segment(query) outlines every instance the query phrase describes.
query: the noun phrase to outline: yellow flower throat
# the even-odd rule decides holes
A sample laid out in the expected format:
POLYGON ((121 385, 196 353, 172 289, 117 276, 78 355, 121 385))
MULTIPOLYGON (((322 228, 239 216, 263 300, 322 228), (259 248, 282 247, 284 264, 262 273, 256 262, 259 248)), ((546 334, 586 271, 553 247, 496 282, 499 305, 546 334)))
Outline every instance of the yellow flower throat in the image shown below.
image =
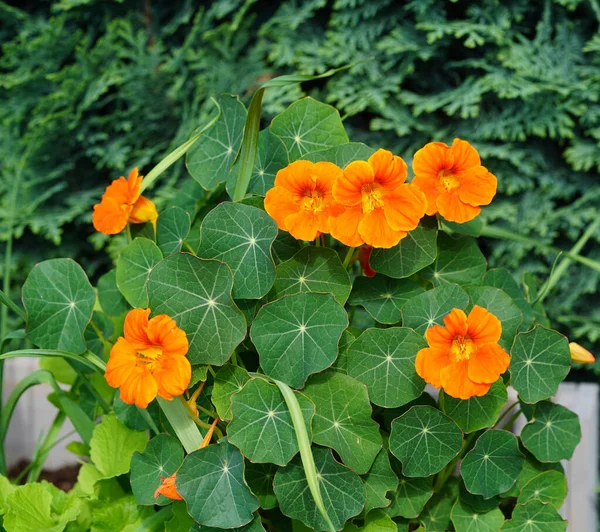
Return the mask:
POLYGON ((151 371, 153 371, 162 364, 161 361, 163 351, 162 347, 154 345, 145 349, 136 351, 137 359, 137 363, 138 367, 144 367, 151 371))
POLYGON ((362 198, 361 200, 362 210, 364 214, 367 214, 378 208, 382 208, 384 206, 383 195, 383 189, 378 183, 370 183, 362 186, 361 191, 362 198))
POLYGON ((460 336, 456 336, 452 342, 451 353, 457 363, 464 360, 469 360, 476 350, 476 348, 471 338, 467 337, 460 336))
POLYGON ((441 170, 438 174, 438 178, 441 186, 445 189, 446 193, 459 187, 460 183, 459 179, 453 174, 451 170, 441 170))

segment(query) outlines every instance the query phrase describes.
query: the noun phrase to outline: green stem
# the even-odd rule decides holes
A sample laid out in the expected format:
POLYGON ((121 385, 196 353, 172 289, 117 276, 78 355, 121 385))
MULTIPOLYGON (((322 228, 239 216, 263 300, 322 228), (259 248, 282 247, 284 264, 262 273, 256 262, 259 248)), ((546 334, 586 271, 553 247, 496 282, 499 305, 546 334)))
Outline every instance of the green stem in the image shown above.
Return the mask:
POLYGON ((70 364, 72 368, 77 374, 82 383, 90 392, 96 400, 102 409, 105 413, 109 413, 111 409, 110 405, 106 402, 102 396, 95 387, 85 374, 82 373, 75 364, 70 364))
POLYGON ((136 407, 139 413, 150 428, 154 433, 155 435, 159 435, 160 431, 148 411, 144 408, 136 407))
POLYGON ((131 227, 129 221, 126 226, 126 235, 128 244, 131 244, 132 240, 131 227))
POLYGON ((89 324, 92 328, 102 343, 104 347, 105 353, 107 352, 105 351, 110 351, 111 346, 110 342, 107 341, 102 332, 99 328, 94 322, 93 320, 94 319, 90 320, 89 324))
POLYGON ((519 401, 516 401, 510 405, 498 419, 496 422, 493 427, 498 427, 501 422, 515 406, 519 405, 519 401))
POLYGON ((504 425, 503 430, 509 431, 511 430, 513 425, 516 420, 522 413, 521 409, 520 409, 515 412, 515 413, 509 420, 505 426, 504 425))
POLYGON ((190 253, 195 256, 196 256, 196 253, 190 245, 185 241, 184 240, 183 245, 188 251, 190 253))
POLYGON ((27 478, 27 483, 31 483, 37 481, 42 470, 45 462, 50 451, 54 446, 59 434, 66 419, 66 415, 63 411, 59 411, 56 416, 43 442, 36 451, 32 460, 32 465, 27 478))
POLYGON ((185 399, 181 396, 179 400, 175 399, 170 401, 157 396, 157 401, 160 407, 187 453, 191 453, 199 448, 203 440, 203 436, 198 429, 194 421, 190 416, 185 406, 185 399))
POLYGON ((349 247, 347 253, 343 262, 343 266, 347 269, 351 262, 356 248, 354 247, 349 247))
MULTIPOLYGON (((26 315, 25 311, 18 306, 12 300, 4 291, 0 290, 0 302, 17 314, 22 321, 26 322, 26 315)), ((5 337, 2 335, 2 339, 5 337)))
POLYGON ((439 473, 436 476, 434 484, 434 492, 437 493, 441 490, 447 481, 455 471, 457 463, 462 459, 469 449, 472 441, 478 433, 474 432, 468 435, 463 442, 462 448, 459 454, 439 473))
POLYGON ((183 397, 184 396, 178 396, 185 409, 188 414, 196 425, 202 428, 209 430, 211 427, 211 425, 202 421, 198 417, 193 411, 191 407, 183 397))

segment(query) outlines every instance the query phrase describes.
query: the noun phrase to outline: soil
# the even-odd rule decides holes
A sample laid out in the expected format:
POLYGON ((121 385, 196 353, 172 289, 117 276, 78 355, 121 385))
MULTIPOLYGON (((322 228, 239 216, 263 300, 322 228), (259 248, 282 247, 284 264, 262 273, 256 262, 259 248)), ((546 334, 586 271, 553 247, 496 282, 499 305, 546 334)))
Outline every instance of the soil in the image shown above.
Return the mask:
MULTIPOLYGON (((78 473, 80 468, 80 464, 76 464, 72 465, 68 465, 55 470, 51 470, 43 469, 38 480, 45 480, 51 483, 60 489, 66 492, 70 491, 76 483, 78 473)), ((21 460, 8 470, 8 478, 13 479, 19 476, 22 471, 29 466, 30 462, 27 460, 21 460)), ((25 483, 26 473, 21 481, 21 485, 25 483)))

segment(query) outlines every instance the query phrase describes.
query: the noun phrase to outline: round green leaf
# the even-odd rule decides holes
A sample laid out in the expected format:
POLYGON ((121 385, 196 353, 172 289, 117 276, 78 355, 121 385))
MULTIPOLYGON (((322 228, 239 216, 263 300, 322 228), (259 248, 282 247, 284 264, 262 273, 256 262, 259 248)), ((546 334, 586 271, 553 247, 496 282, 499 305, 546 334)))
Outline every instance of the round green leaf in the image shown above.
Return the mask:
POLYGON ((232 165, 235 159, 241 143, 246 116, 246 109, 237 97, 224 94, 219 97, 218 102, 220 114, 215 124, 203 133, 190 149, 187 154, 186 164, 189 172, 196 181, 204 188, 208 190, 227 180, 232 165))
POLYGON ((309 97, 305 97, 291 104, 285 111, 274 118, 270 127, 271 131, 281 139, 285 145, 289 154, 289 160, 294 161, 311 152, 325 149, 348 142, 348 137, 346 133, 338 111, 332 106, 319 102, 309 97))
POLYGON ((436 324, 443 326, 443 318, 450 313, 453 308, 465 309, 469 303, 469 297, 467 293, 457 285, 445 285, 425 292, 414 297, 404 304, 402 310, 403 326, 414 329, 419 334, 424 335, 426 329, 436 324))
POLYGON ((150 298, 150 305, 155 315, 164 313, 172 317, 187 334, 189 345, 188 357, 193 364, 208 364, 223 365, 238 344, 244 339, 246 332, 246 324, 243 315, 231 300, 231 292, 233 280, 231 271, 227 265, 215 260, 203 260, 188 254, 176 253, 164 259, 153 270, 148 283, 148 291, 150 298))
POLYGON ((557 510, 561 508, 567 496, 567 484, 564 474, 558 471, 549 470, 542 473, 530 480, 522 489, 517 502, 520 504, 525 504, 531 500, 539 500, 544 503, 548 503, 554 506, 557 510))
POLYGON ((504 523, 504 516, 502 512, 499 508, 495 508, 485 513, 478 513, 462 500, 457 499, 452 509, 451 516, 451 520, 454 525, 456 532, 498 532, 504 523))
POLYGON ((493 383, 489 391, 484 396, 478 397, 473 397, 467 400, 462 400, 454 398, 442 392, 440 394, 440 402, 445 413, 454 420, 461 429, 466 433, 470 433, 485 428, 493 426, 496 422, 503 407, 506 403, 508 395, 502 379, 493 383))
POLYGON ((119 290, 131 306, 135 308, 144 308, 148 307, 149 302, 147 290, 147 284, 149 276, 154 267, 162 260, 162 253, 155 243, 145 238, 136 238, 134 241, 122 250, 117 260, 116 271, 116 282, 119 290))
POLYGON ((503 497, 518 497, 524 486, 531 480, 542 472, 552 470, 564 473, 563 469, 560 463, 544 463, 540 462, 528 451, 523 447, 519 448, 525 457, 525 462, 517 480, 513 487, 508 491, 502 494, 503 497))
POLYGON ((302 392, 315 404, 316 412, 313 422, 313 442, 335 449, 345 464, 359 474, 364 474, 368 472, 382 446, 382 441, 377 423, 371 418, 372 411, 366 388, 362 383, 344 374, 332 370, 311 377, 302 392))
POLYGON ((439 494, 435 494, 428 502, 419 516, 419 520, 427 532, 446 532, 450 527, 450 517, 454 499, 451 499, 447 496, 439 494))
POLYGON ((533 310, 525 298, 522 290, 516 282, 508 270, 501 268, 495 268, 488 271, 484 277, 482 284, 485 286, 492 286, 500 289, 504 292, 509 295, 513 302, 521 311, 523 315, 523 321, 520 328, 523 330, 527 330, 533 322, 533 310))
POLYGON ((398 489, 391 494, 392 501, 389 507, 385 508, 384 512, 392 517, 396 517, 415 518, 420 514, 427 502, 433 496, 432 477, 424 478, 409 478, 402 476, 399 479, 398 489))
POLYGON ((135 452, 131 460, 131 482, 132 490, 138 504, 145 505, 165 505, 173 502, 168 498, 162 495, 155 499, 154 492, 161 484, 162 478, 167 478, 177 471, 183 461, 184 455, 183 449, 178 440, 166 434, 159 434, 148 442, 143 452, 135 452))
POLYGON ((232 416, 231 403, 231 397, 236 393, 242 390, 245 384, 250 378, 248 372, 244 369, 238 366, 231 364, 226 364, 219 369, 215 376, 211 398, 212 401, 220 418, 224 420, 231 420, 232 416))
POLYGON ((86 348, 83 333, 91 318, 96 295, 83 269, 72 259, 50 259, 35 265, 29 274, 23 286, 23 302, 27 314, 26 337, 39 348, 61 350, 77 354, 84 352, 86 348))
POLYGON ((519 327, 523 320, 523 314, 508 295, 499 289, 493 287, 483 286, 475 286, 465 289, 471 300, 469 309, 476 305, 486 309, 493 314, 500 320, 502 327, 502 334, 499 343, 500 346, 509 351, 514 341, 515 336, 519 327))
MULTIPOLYGON (((330 450, 319 447, 312 447, 319 482, 320 490, 326 511, 336 530, 341 530, 348 519, 360 513, 363 508, 366 498, 365 489, 359 477, 352 471, 335 461, 330 450)), ((307 526, 318 531, 330 530, 328 526, 315 504, 309 488, 299 454, 284 468, 279 469, 274 479, 274 490, 282 513, 290 518, 299 520, 307 526)))
POLYGON ((534 403, 552 396, 557 392, 559 385, 569 372, 571 364, 570 353, 567 339, 561 334, 538 325, 530 332, 517 334, 511 352, 510 370, 512 386, 517 390, 521 399, 527 403, 534 403))
POLYGON ((398 478, 391 468, 388 453, 385 449, 381 449, 367 474, 363 475, 362 479, 366 489, 366 502, 362 513, 367 514, 374 508, 383 508, 389 506, 391 502, 387 497, 387 493, 396 491, 398 484, 398 478))
POLYGON ((424 338, 410 329, 397 327, 385 329, 367 329, 353 342, 348 351, 348 374, 366 384, 369 392, 370 400, 377 405, 389 408, 401 406, 420 396, 424 389, 425 383, 417 374, 415 368, 415 359, 419 350, 427 346, 424 338))
POLYGON ((341 305, 345 304, 351 291, 351 283, 347 272, 335 251, 327 248, 310 246, 306 246, 297 253, 290 259, 278 265, 276 269, 276 278, 270 295, 271 299, 279 298, 284 295, 307 292, 331 293, 341 305))
POLYGON ((389 277, 396 278, 406 278, 421 270, 432 263, 437 255, 437 241, 438 225, 435 217, 427 217, 422 219, 418 227, 411 232, 395 246, 389 249, 377 248, 373 250, 369 261, 372 269, 389 277))
POLYGON ((178 207, 171 207, 160 213, 156 225, 156 241, 159 248, 164 256, 181 251, 182 246, 191 228, 190 215, 184 210, 178 207))
POLYGON ((462 285, 473 283, 479 285, 487 268, 487 262, 474 239, 469 237, 454 238, 440 231, 438 238, 438 253, 434 262, 422 272, 423 276, 429 279, 436 285, 455 283, 462 285))
POLYGON ((484 513, 498 507, 500 500, 500 496, 495 496, 488 499, 485 498, 480 495, 476 495, 469 492, 462 481, 459 486, 459 491, 460 499, 465 502, 468 507, 479 513, 484 513))
POLYGON ((437 473, 451 461, 461 451, 463 434, 453 420, 435 408, 427 406, 415 406, 393 421, 389 440, 390 450, 403 464, 403 475, 409 477, 426 477, 437 473))
POLYGON ((277 263, 279 263, 291 259, 302 247, 301 243, 288 233, 281 230, 273 243, 272 249, 273 255, 277 263))
POLYGON ((523 427, 521 434, 522 443, 540 462, 557 462, 561 460, 567 460, 571 458, 575 449, 581 438, 581 429, 578 417, 575 413, 560 405, 547 401, 536 404, 532 420, 523 427))
POLYGON ((402 321, 401 309, 407 301, 425 291, 422 287, 409 280, 403 279, 399 280, 390 278, 383 275, 377 275, 373 277, 360 276, 356 278, 349 301, 349 305, 362 305, 374 319, 381 323, 388 324, 394 324, 402 321))
POLYGON ((198 257, 221 260, 230 266, 234 276, 233 297, 241 299, 259 299, 271 289, 275 278, 275 267, 271 254, 271 246, 277 235, 277 226, 274 220, 265 212, 257 208, 237 203, 223 202, 211 211, 204 219, 201 226, 201 243, 198 252, 198 257))
POLYGON ((176 488, 187 504, 189 513, 200 525, 227 528, 240 527, 251 522, 253 518, 252 513, 259 507, 257 499, 250 491, 244 479, 244 461, 240 452, 225 439, 221 439, 217 445, 210 445, 187 455, 176 477, 176 488))
MULTIPOLYGON (((285 466, 299 450, 296 435, 291 416, 286 403, 278 388, 259 378, 248 381, 241 391, 231 397, 233 418, 228 427, 228 437, 230 442, 238 447, 245 457, 251 461, 263 463, 267 462, 285 466)), ((315 411, 315 406, 301 394, 297 392, 297 397, 308 434, 315 411)))
POLYGON ((259 354, 261 366, 267 375, 284 382, 293 388, 301 388, 309 375, 323 370, 331 365, 338 355, 338 344, 342 333, 348 324, 347 314, 343 307, 329 294, 302 293, 287 296, 263 306, 255 318, 251 328, 251 338, 259 354))
POLYGON ((513 510, 512 518, 504 523, 501 531, 530 532, 566 532, 567 526, 567 522, 563 520, 557 511, 552 505, 543 503, 537 500, 533 500, 523 505, 519 504, 513 510))
POLYGON ((362 143, 354 142, 350 142, 345 144, 341 144, 328 149, 318 151, 307 154, 301 158, 313 162, 319 162, 324 161, 331 162, 343 169, 351 162, 358 160, 367 160, 376 151, 362 143))
POLYGON ((287 150, 281 139, 272 133, 268 128, 260 132, 258 138, 258 146, 255 159, 254 167, 248 189, 248 194, 256 194, 262 196, 266 195, 266 192, 273 187, 276 175, 278 171, 286 167, 289 163, 287 150))
POLYGON ((99 278, 97 283, 98 299, 103 311, 109 316, 119 316, 125 313, 131 308, 117 287, 116 280, 116 270, 111 270, 99 278))
POLYGON ((474 494, 489 498, 504 492, 511 488, 517 479, 522 468, 525 460, 519 449, 516 437, 507 431, 499 430, 488 430, 479 437, 473 449, 466 455, 461 464, 460 471, 468 491, 474 494))
POLYGON ((247 460, 245 461, 245 479, 253 494, 258 497, 260 503, 260 507, 264 509, 271 509, 277 507, 278 503, 273 488, 273 483, 275 475, 278 469, 277 465, 266 463, 267 464, 253 463, 247 460))

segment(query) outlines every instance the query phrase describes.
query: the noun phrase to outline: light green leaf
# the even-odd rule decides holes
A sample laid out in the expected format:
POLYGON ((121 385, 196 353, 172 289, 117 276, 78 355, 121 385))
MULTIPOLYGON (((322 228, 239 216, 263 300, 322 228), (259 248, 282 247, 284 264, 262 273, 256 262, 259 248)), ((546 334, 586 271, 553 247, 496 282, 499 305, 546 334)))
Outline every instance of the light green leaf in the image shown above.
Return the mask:
POLYGON ((460 471, 466 487, 469 492, 489 498, 504 492, 511 488, 517 479, 525 461, 518 448, 518 443, 516 437, 507 431, 499 430, 488 430, 479 437, 473 449, 466 455, 461 464, 460 471))
MULTIPOLYGON (((231 529, 234 532, 266 532, 261 522, 260 515, 256 514, 251 522, 241 527, 238 527, 231 529)), ((195 523, 188 532, 221 532, 223 529, 219 527, 211 527, 201 526, 197 523, 195 523)))
MULTIPOLYGON (((330 450, 314 446, 312 450, 320 483, 320 489, 326 510, 336 530, 340 530, 348 519, 360 513, 364 505, 366 497, 365 489, 359 477, 352 471, 335 461, 330 450)), ((274 479, 274 490, 283 514, 297 520, 318 531, 329 530, 328 526, 315 504, 309 489, 299 454, 284 468, 279 469, 274 479)))
POLYGON ((131 308, 117 287, 116 280, 116 270, 111 270, 99 278, 97 285, 98 299, 103 311, 109 316, 119 316, 125 313, 131 308))
POLYGON ((305 154, 345 143, 349 140, 338 111, 332 106, 319 102, 309 97, 305 97, 291 104, 285 111, 274 118, 270 127, 271 131, 281 139, 288 150, 290 162, 302 158, 305 154))
POLYGON ((528 330, 533 321, 533 310, 525 298, 523 292, 512 276, 509 271, 503 268, 495 268, 488 271, 484 277, 482 285, 487 286, 492 286, 500 289, 504 292, 509 295, 513 302, 521 311, 524 318, 520 328, 523 330, 528 330))
POLYGON ((542 472, 551 470, 563 473, 563 469, 560 463, 544 463, 540 462, 522 446, 520 449, 524 455, 526 460, 514 486, 508 491, 503 493, 501 497, 518 497, 524 486, 531 480, 542 472))
POLYGON ((523 314, 508 295, 499 289, 493 287, 483 286, 475 286, 465 289, 471 299, 469 310, 475 305, 485 308, 500 320, 502 327, 502 334, 499 343, 500 346, 509 351, 513 344, 515 336, 523 319, 523 314))
POLYGON ((394 324, 400 322, 402 318, 401 309, 407 301, 425 291, 422 287, 412 281, 404 279, 399 280, 390 278, 383 275, 377 275, 373 277, 358 276, 355 280, 349 300, 349 305, 362 305, 374 319, 381 323, 388 324, 394 324))
POLYGON ((265 212, 257 208, 237 203, 223 202, 211 211, 204 219, 201 226, 201 243, 197 255, 202 258, 223 260, 232 269, 234 278, 233 297, 237 299, 259 299, 271 289, 275 278, 275 267, 271 253, 271 246, 277 235, 277 226, 274 220, 265 212))
POLYGON ((166 434, 159 434, 148 442, 143 452, 135 452, 131 460, 131 485, 133 494, 140 505, 164 505, 172 503, 171 499, 161 495, 154 499, 155 490, 161 485, 162 478, 167 478, 177 471, 183 461, 184 456, 183 449, 178 440, 166 434))
POLYGON ((383 508, 389 506, 392 500, 387 498, 387 493, 396 491, 398 484, 398 478, 392 469, 389 460, 387 450, 381 449, 367 474, 363 475, 362 479, 366 489, 366 502, 362 513, 367 514, 374 508, 383 508))
POLYGON ((286 167, 289 163, 287 150, 281 139, 272 133, 269 128, 260 132, 258 138, 258 148, 256 154, 253 171, 247 193, 265 196, 267 191, 273 187, 276 175, 278 171, 286 167))
POLYGON ((187 503, 189 514, 202 526, 216 526, 222 528, 232 528, 239 527, 251 522, 253 518, 252 514, 259 506, 258 501, 250 491, 244 479, 244 461, 240 452, 225 439, 221 439, 217 445, 211 445, 187 455, 176 477, 176 489, 187 503))
POLYGON ((274 477, 278 469, 276 465, 267 463, 265 464, 253 463, 246 459, 245 466, 245 478, 248 485, 253 494, 258 497, 261 508, 266 509, 276 508, 278 504, 273 488, 274 477))
POLYGON ((498 419, 500 413, 507 400, 508 394, 501 378, 492 384, 491 388, 484 396, 478 397, 472 397, 467 400, 462 400, 454 398, 442 392, 440 394, 440 403, 444 412, 455 421, 460 428, 466 433, 470 433, 485 428, 493 426, 498 419))
POLYGON ((224 94, 219 97, 218 102, 220 114, 215 124, 203 133, 190 149, 187 154, 186 165, 190 174, 202 187, 208 190, 227 180, 231 167, 235 159, 241 143, 244 125, 246 118, 246 109, 237 97, 224 94))
POLYGON ((363 526, 357 526, 351 523, 349 523, 344 527, 343 532, 397 532, 399 531, 398 525, 386 514, 381 510, 376 510, 369 513, 365 518, 363 526))
POLYGON ((478 513, 462 500, 458 499, 452 508, 451 519, 457 532, 498 532, 504 523, 504 516, 499 508, 495 508, 485 513, 478 513))
POLYGON ((373 249, 370 259, 370 265, 373 270, 393 278, 406 278, 421 270, 432 263, 437 257, 437 241, 438 225, 435 217, 427 217, 422 219, 418 227, 412 231, 394 247, 389 249, 373 249))
POLYGON ((5 514, 6 508, 6 500, 8 497, 16 488, 5 476, 0 475, 0 516, 5 514))
POLYGON ((393 421, 389 440, 390 450, 403 464, 403 475, 409 477, 426 477, 437 473, 444 467, 460 452, 462 445, 462 432, 450 418, 435 408, 428 406, 415 406, 393 421))
POLYGON ((362 143, 354 142, 350 142, 345 144, 341 144, 330 148, 309 153, 301 158, 315 163, 323 161, 331 162, 343 169, 351 162, 358 160, 367 160, 376 151, 362 143))
POLYGON ((315 404, 316 414, 313 423, 313 442, 333 448, 339 454, 345 465, 359 474, 364 474, 368 472, 382 446, 382 441, 377 424, 371 417, 372 412, 366 388, 362 383, 344 374, 332 370, 311 377, 302 392, 315 404))
POLYGON ((510 370, 512 386, 517 390, 521 399, 527 403, 534 403, 550 397, 556 393, 559 385, 569 372, 571 363, 568 341, 563 335, 555 331, 537 325, 531 332, 517 334, 511 352, 510 370))
POLYGON ((117 260, 116 275, 116 282, 119 290, 131 306, 135 308, 144 308, 148 307, 148 300, 147 285, 149 276, 154 267, 162 260, 162 253, 155 243, 145 238, 136 238, 134 241, 122 250, 117 260))
POLYGON ((445 495, 439 494, 435 494, 428 502, 419 516, 419 520, 427 532, 446 532, 450 527, 450 520, 451 512, 454 500, 445 495))
POLYGON ((111 478, 128 472, 133 454, 137 451, 142 453, 148 439, 147 433, 130 430, 117 419, 114 414, 103 416, 101 423, 95 426, 90 445, 90 455, 92 462, 102 475, 102 478, 111 478))
POLYGON ((480 284, 487 267, 487 262, 474 239, 467 237, 455 239, 440 231, 438 238, 438 253, 434 262, 422 272, 423 276, 429 279, 437 286, 454 282, 461 285, 470 284, 480 284))
POLYGON ((433 496, 432 477, 424 478, 411 478, 400 476, 397 491, 392 492, 392 501, 389 507, 385 508, 384 512, 393 517, 401 516, 407 518, 416 518, 421 512, 427 502, 433 496))
POLYGON ((431 327, 435 324, 444 326, 443 318, 449 314, 453 308, 465 309, 470 301, 468 295, 459 285, 445 285, 425 292, 414 297, 404 304, 402 310, 403 326, 414 329, 419 334, 424 335, 426 329, 431 327))
POLYGON ((214 260, 203 260, 187 254, 179 253, 170 256, 159 263, 153 270, 148 283, 148 290, 151 308, 155 314, 166 314, 173 318, 186 333, 189 341, 188 357, 192 364, 224 364, 235 348, 246 336, 246 324, 243 315, 231 300, 233 277, 229 266, 214 260))
POLYGON ((543 504, 541 501, 533 500, 524 505, 518 504, 513 511, 512 518, 504 523, 502 531, 529 532, 566 532, 567 526, 567 522, 563 520, 554 507, 548 504, 543 504))
MULTIPOLYGON (((270 384, 261 378, 252 379, 246 383, 242 390, 231 397, 233 419, 228 427, 228 437, 230 442, 238 447, 245 457, 253 462, 272 463, 283 466, 287 464, 299 450, 296 436, 290 413, 283 397, 277 386, 270 384)), ((301 409, 307 432, 310 434, 311 421, 315 412, 315 406, 303 395, 297 392, 297 398, 301 409)))
POLYGON ((522 443, 540 462, 556 462, 570 459, 577 445, 581 439, 581 429, 578 417, 575 413, 560 405, 547 401, 536 404, 532 420, 523 427, 521 434, 522 443))
POLYGON ((183 243, 189 233, 191 226, 190 215, 184 210, 178 207, 171 207, 160 213, 156 225, 156 241, 159 248, 164 256, 181 251, 183 243))
POLYGON ((374 328, 365 330, 348 349, 348 374, 367 385, 371 402, 379 406, 390 408, 401 406, 420 396, 424 389, 425 383, 417 374, 415 368, 416 355, 421 348, 428 347, 424 338, 410 329, 397 327, 385 329, 374 328))
POLYGON ((323 370, 331 365, 338 355, 338 343, 342 333, 348 324, 347 314, 343 307, 336 302, 333 296, 329 294, 302 293, 287 296, 263 306, 257 315, 251 327, 251 338, 259 353, 261 366, 266 374, 295 388, 301 388, 309 375, 323 370))
POLYGON ((155 509, 148 507, 138 506, 134 497, 129 495, 105 502, 93 511, 92 517, 93 519, 91 528, 92 532, 113 532, 117 530, 121 532, 137 532, 138 527, 143 527, 142 523, 155 514, 155 509))
POLYGON ((212 392, 211 399, 220 418, 224 420, 231 420, 232 416, 231 405, 231 396, 241 391, 245 383, 251 378, 246 370, 238 366, 231 364, 226 364, 218 370, 215 377, 212 392))
POLYGON ((548 503, 554 506, 558 510, 562 507, 567 495, 567 485, 565 477, 562 472, 550 470, 543 472, 532 479, 524 486, 519 495, 517 503, 524 504, 531 500, 539 500, 544 503, 548 503))
POLYGON ((347 272, 335 251, 327 248, 310 246, 305 246, 290 259, 278 265, 276 269, 276 279, 272 290, 269 295, 270 299, 280 298, 284 295, 307 292, 331 293, 341 305, 345 304, 351 291, 351 283, 347 272))
POLYGON ((96 299, 96 295, 83 269, 72 259, 50 259, 35 265, 29 274, 23 286, 23 302, 27 314, 26 337, 39 348, 62 350, 77 354, 84 352, 86 348, 83 333, 92 316, 92 310, 96 299))

